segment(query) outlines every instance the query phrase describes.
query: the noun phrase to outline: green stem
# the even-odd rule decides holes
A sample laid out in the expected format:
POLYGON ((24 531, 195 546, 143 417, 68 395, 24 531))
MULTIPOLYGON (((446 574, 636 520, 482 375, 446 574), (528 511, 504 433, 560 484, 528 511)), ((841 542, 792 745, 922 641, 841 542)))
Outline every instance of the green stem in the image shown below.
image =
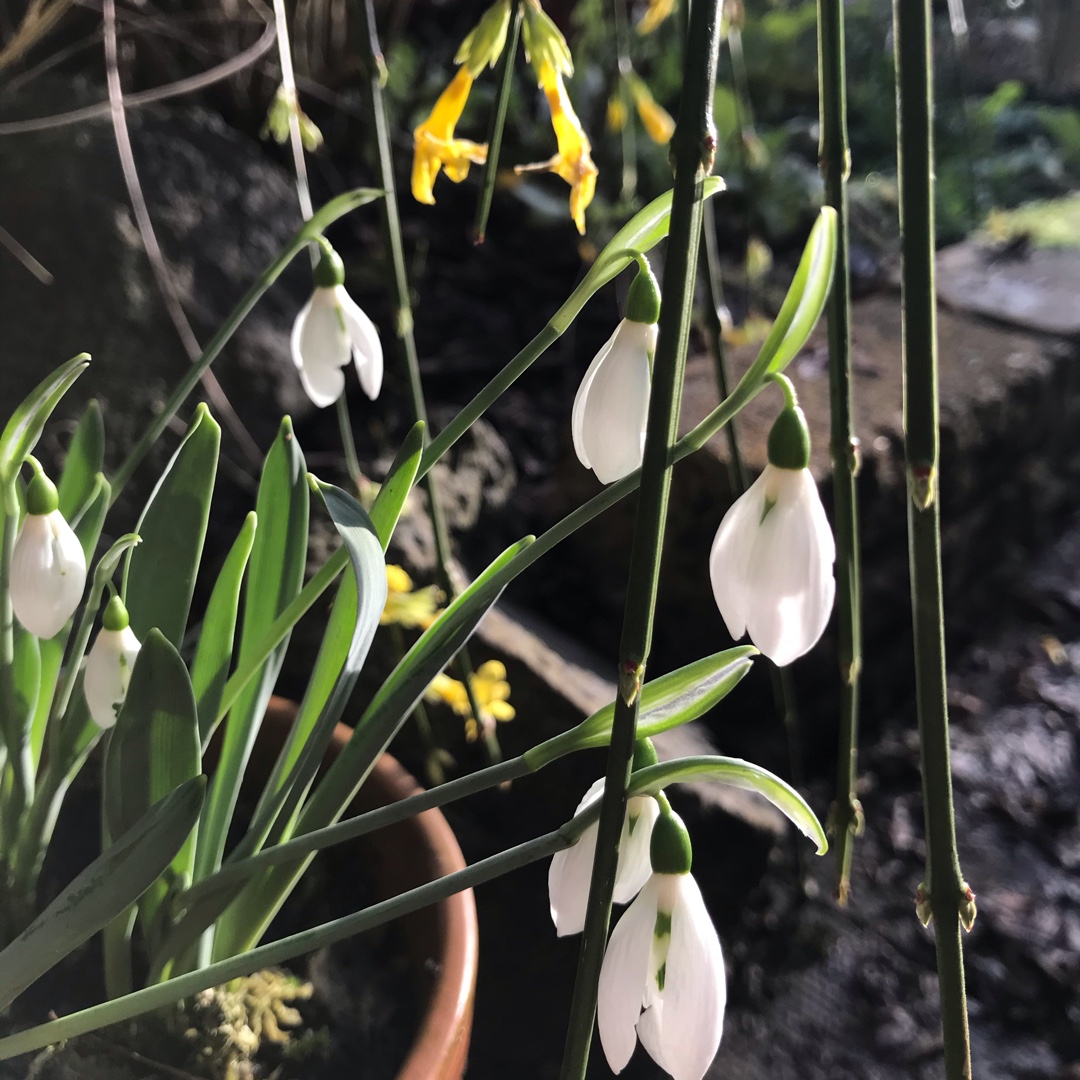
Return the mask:
POLYGON ((360 494, 363 476, 355 445, 345 392, 343 391, 335 403, 335 408, 349 479, 355 491, 360 494))
POLYGON ((205 372, 221 352, 249 312, 294 258, 336 220, 371 199, 373 193, 366 189, 357 189, 338 196, 319 209, 294 235, 283 250, 262 273, 230 314, 220 329, 208 344, 197 362, 191 365, 162 408, 132 449, 111 479, 112 487, 111 504, 115 503, 127 482, 205 372))
POLYGON ((630 55, 630 42, 625 0, 612 0, 614 17, 618 75, 616 90, 622 100, 626 115, 621 134, 622 175, 620 201, 627 205, 635 199, 637 187, 637 162, 636 129, 633 117, 633 103, 628 100, 627 81, 633 71, 630 55))
POLYGON ((956 845, 947 711, 938 488, 938 413, 933 156, 933 110, 930 0, 894 0, 894 40, 897 81, 903 320, 904 416, 908 488, 908 522, 918 711, 927 851, 927 871, 923 889, 933 917, 940 989, 946 1080, 970 1080, 971 1064, 961 934, 961 907, 969 920, 973 915, 970 892, 961 873, 956 845))
POLYGON ((496 78, 499 87, 494 109, 491 115, 487 136, 488 151, 481 182, 481 193, 477 208, 473 231, 473 241, 477 246, 485 242, 487 224, 497 178, 497 168, 509 99, 513 80, 514 63, 519 41, 524 11, 523 3, 518 3, 512 16, 503 52, 499 60, 496 78))
POLYGON ((547 857, 571 845, 589 819, 579 818, 557 830, 482 860, 473 865, 355 913, 199 969, 0 1040, 0 1061, 12 1058, 163 1007, 202 991, 269 967, 280 965, 304 954, 381 925, 547 857))
POLYGON ((588 905, 561 1071, 561 1080, 584 1080, 593 1033, 598 982, 610 918, 613 889, 640 703, 640 686, 649 656, 673 458, 682 393, 703 209, 703 183, 712 166, 715 143, 712 108, 719 37, 720 0, 700 0, 692 6, 678 124, 670 148, 675 172, 668 249, 644 453, 619 657, 619 694, 616 700, 588 905))
MULTIPOLYGON (((414 334, 414 322, 404 255, 388 121, 380 76, 381 50, 378 41, 372 0, 356 0, 365 51, 362 58, 367 74, 366 85, 375 135, 380 181, 385 192, 382 204, 382 219, 384 239, 390 254, 394 278, 389 285, 391 302, 395 310, 396 335, 405 360, 414 422, 425 423, 425 442, 428 438, 428 419, 414 334)), ((439 584, 449 599, 457 596, 451 568, 452 552, 449 534, 435 476, 427 471, 423 477, 433 532, 439 584)), ((464 673, 464 686, 477 723, 481 721, 471 681, 472 666, 467 647, 463 647, 459 654, 459 665, 464 673)), ((520 21, 520 13, 513 18, 516 26, 520 21)))
POLYGON ((856 477, 859 463, 858 442, 854 432, 851 341, 851 302, 848 247, 848 205, 847 182, 850 171, 847 114, 844 0, 818 0, 821 137, 820 156, 827 202, 837 213, 837 257, 832 289, 827 304, 830 373, 831 419, 830 447, 833 470, 834 523, 837 548, 838 653, 841 695, 836 793, 832 821, 838 853, 838 900, 843 905, 849 895, 853 840, 862 826, 862 811, 856 792, 858 704, 861 663, 861 609, 856 477))

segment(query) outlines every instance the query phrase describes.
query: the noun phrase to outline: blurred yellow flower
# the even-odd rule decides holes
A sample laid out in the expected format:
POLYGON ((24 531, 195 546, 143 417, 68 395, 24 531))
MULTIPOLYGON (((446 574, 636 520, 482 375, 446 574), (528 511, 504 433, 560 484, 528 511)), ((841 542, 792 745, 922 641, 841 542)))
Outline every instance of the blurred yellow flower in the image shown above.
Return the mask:
POLYGON ((437 101, 429 117, 414 130, 414 158, 412 174, 412 194, 417 201, 427 204, 434 204, 433 184, 441 169, 445 168, 447 176, 454 182, 461 182, 466 178, 471 163, 483 164, 487 159, 487 146, 454 137, 454 130, 464 108, 473 80, 466 65, 462 66, 437 101))
POLYGON ((552 122, 558 145, 558 153, 548 161, 514 168, 517 173, 552 171, 572 186, 569 203, 571 216, 580 234, 585 233, 585 211, 594 196, 598 170, 591 157, 591 144, 571 104, 560 73, 549 64, 545 63, 539 68, 539 85, 543 88, 551 110, 552 122))
POLYGON ((606 115, 606 122, 608 130, 614 133, 622 132, 627 120, 627 109, 620 93, 616 92, 609 98, 606 115))
POLYGON ((674 0, 649 0, 648 7, 644 16, 637 25, 637 32, 642 35, 650 34, 666 19, 671 15, 674 5, 674 0))
POLYGON ((444 674, 438 675, 429 687, 425 695, 429 700, 441 701, 466 720, 465 728, 467 740, 476 741, 481 728, 488 729, 498 721, 510 721, 516 716, 515 710, 508 700, 510 689, 504 664, 497 660, 490 660, 480 666, 471 679, 473 695, 480 713, 479 722, 473 717, 465 684, 444 674))
POLYGON ((638 114, 650 139, 660 145, 666 145, 670 140, 675 130, 675 122, 667 111, 656 102, 645 83, 638 76, 630 75, 628 78, 631 91, 638 114))
POLYGON ((387 599, 379 621, 381 625, 396 624, 408 629, 428 629, 440 614, 439 605, 443 599, 443 592, 436 586, 432 585, 414 591, 414 584, 407 572, 400 566, 389 564, 386 568, 388 590, 387 599))

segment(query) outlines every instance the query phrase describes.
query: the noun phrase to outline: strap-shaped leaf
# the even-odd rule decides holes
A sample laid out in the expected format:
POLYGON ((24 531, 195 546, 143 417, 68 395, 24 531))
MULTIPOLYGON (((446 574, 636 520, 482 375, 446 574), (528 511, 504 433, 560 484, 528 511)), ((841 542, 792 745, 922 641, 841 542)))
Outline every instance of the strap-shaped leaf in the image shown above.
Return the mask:
MULTIPOLYGON (((388 589, 382 545, 373 523, 361 505, 343 490, 312 478, 312 487, 319 493, 349 554, 352 572, 342 580, 312 674, 292 729, 256 810, 251 831, 256 839, 249 851, 256 851, 289 795, 284 819, 287 823, 313 780, 334 729, 342 715, 368 653, 386 602, 388 589)), ((274 830, 278 838, 289 834, 287 824, 274 830)))
MULTIPOLYGON (((305 462, 288 417, 284 419, 265 461, 256 506, 259 525, 249 559, 238 665, 243 666, 251 653, 260 646, 272 624, 300 592, 307 555, 309 495, 305 462)), ((215 870, 220 864, 243 773, 287 649, 289 633, 285 634, 232 705, 226 725, 221 754, 210 786, 206 810, 201 819, 195 874, 198 879, 215 870)))
POLYGON ((152 493, 135 529, 144 542, 129 553, 124 572, 123 593, 133 632, 141 641, 153 626, 178 648, 182 643, 205 537, 217 468, 221 429, 203 403, 199 405, 183 440, 152 493))
POLYGON ((96 400, 90 400, 81 418, 70 445, 58 485, 59 509, 69 523, 86 505, 95 494, 97 486, 97 475, 102 472, 104 465, 104 447, 105 433, 101 410, 96 400))
POLYGON ((120 912, 139 898, 162 873, 191 834, 202 804, 206 780, 198 776, 179 787, 150 809, 137 824, 77 876, 23 933, 0 954, 0 1009, 4 1008, 40 976, 93 935, 120 912))
POLYGON ((257 526, 257 513, 249 513, 220 571, 206 609, 192 665, 192 682, 198 709, 200 736, 204 749, 216 725, 217 713, 233 654, 235 631, 242 581, 255 538, 257 526))
MULTIPOLYGON (((126 696, 111 733, 105 759, 103 800, 109 834, 116 838, 131 829, 160 799, 200 772, 201 756, 195 700, 187 670, 177 650, 159 630, 148 631, 136 661, 126 696)), ((191 869, 190 843, 176 857, 175 870, 185 876, 191 869)))
POLYGON ((769 372, 782 372, 801 349, 820 318, 831 287, 837 252, 837 222, 835 209, 827 206, 822 208, 809 237, 794 278, 779 312, 753 366, 765 364, 769 372))
POLYGON ((815 814, 799 793, 784 781, 767 770, 743 760, 718 756, 696 756, 659 763, 633 773, 629 787, 631 794, 656 794, 669 784, 699 781, 714 781, 757 793, 765 798, 790 819, 800 831, 817 845, 817 854, 822 855, 828 850, 828 844, 824 829, 815 814))
MULTIPOLYGON (((637 732, 639 738, 650 737, 700 717, 726 696, 750 670, 757 649, 748 645, 737 647, 706 657, 646 683, 642 690, 637 732)), ((581 748, 606 746, 609 742, 614 712, 614 702, 599 710, 575 727, 531 749, 523 755, 533 771, 566 754, 581 748)))
POLYGON ((80 510, 70 523, 79 540, 88 564, 92 561, 111 501, 111 485, 102 473, 95 475, 93 491, 80 510))
MULTIPOLYGON (((565 331, 587 301, 599 288, 612 279, 634 260, 635 253, 645 253, 668 235, 673 191, 669 190, 648 204, 615 234, 597 258, 583 279, 567 300, 548 322, 561 333, 565 331)), ((725 189, 725 183, 721 177, 705 178, 703 198, 709 198, 725 189)))
MULTIPOLYGON (((339 488, 313 481, 349 552, 353 573, 343 579, 312 676, 292 730, 264 792, 250 830, 237 849, 241 855, 254 853, 273 829, 275 839, 287 838, 296 815, 322 761, 326 747, 355 686, 385 606, 387 585, 382 545, 373 525, 361 505, 339 488)), ((257 942, 278 905, 268 905, 257 893, 229 910, 216 924, 213 957, 230 955, 257 942)))
POLYGON ((372 507, 370 517, 385 552, 412 487, 421 461, 425 441, 426 425, 419 421, 410 430, 401 445, 372 507))
POLYGON ((0 436, 0 486, 5 486, 13 481, 27 456, 34 448, 47 421, 65 393, 86 368, 90 359, 88 354, 83 353, 62 365, 41 382, 19 406, 12 415, 0 436))
POLYGON ((18 722, 25 731, 31 732, 41 689, 42 657, 37 638, 17 624, 14 627, 14 646, 11 673, 18 722))

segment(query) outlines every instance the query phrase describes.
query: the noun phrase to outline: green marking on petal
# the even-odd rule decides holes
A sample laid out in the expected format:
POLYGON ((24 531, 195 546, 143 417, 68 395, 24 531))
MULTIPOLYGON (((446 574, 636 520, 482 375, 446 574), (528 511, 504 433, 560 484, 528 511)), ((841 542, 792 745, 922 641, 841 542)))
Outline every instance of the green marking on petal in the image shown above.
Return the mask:
POLYGON ((761 517, 759 520, 759 527, 776 504, 776 500, 766 497, 761 517))
POLYGON ((671 935, 671 914, 660 911, 658 910, 654 927, 654 936, 659 940, 671 935))
POLYGON ((662 993, 665 987, 666 975, 666 960, 658 970, 655 977, 658 990, 662 993))

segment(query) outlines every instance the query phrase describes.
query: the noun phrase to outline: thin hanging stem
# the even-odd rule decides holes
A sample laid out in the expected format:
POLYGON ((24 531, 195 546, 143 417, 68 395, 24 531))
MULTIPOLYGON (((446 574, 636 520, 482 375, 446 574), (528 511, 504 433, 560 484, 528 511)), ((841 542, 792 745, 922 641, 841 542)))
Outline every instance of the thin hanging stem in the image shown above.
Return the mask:
POLYGON ((592 1038, 599 976, 609 927, 613 888, 640 702, 640 688, 649 656, 673 458, 682 393, 703 209, 703 184, 712 167, 716 141, 712 115, 719 33, 720 0, 698 0, 691 10, 684 83, 677 127, 670 146, 675 172, 667 263, 664 276, 658 343, 656 353, 619 660, 619 695, 616 700, 588 905, 561 1072, 561 1080, 584 1080, 592 1038))
POLYGON ((894 0, 894 38, 898 108, 898 151, 902 253, 904 416, 908 494, 908 521, 917 700, 927 848, 926 879, 920 887, 920 915, 933 918, 940 989, 946 1080, 971 1080, 971 1066, 961 929, 974 919, 974 898, 962 876, 956 846, 947 709, 938 487, 938 400, 935 277, 931 0, 894 0))
POLYGON ((335 408, 346 464, 347 472, 351 483, 358 494, 361 490, 363 475, 359 462, 350 420, 346 396, 343 391, 335 403, 335 408))
POLYGON ((836 796, 831 818, 838 852, 838 900, 843 905, 849 895, 853 839, 862 829, 862 812, 856 793, 858 704, 861 663, 861 611, 856 479, 859 465, 858 441, 854 432, 852 372, 847 180, 851 169, 847 122, 844 0, 818 0, 821 125, 820 156, 827 201, 837 213, 837 257, 832 289, 827 304, 831 407, 830 447, 833 470, 834 524, 837 547, 836 570, 841 701, 836 796))
POLYGON ((497 178, 497 171, 505 122, 513 79, 515 58, 518 46, 524 11, 523 3, 517 3, 512 15, 503 52, 499 60, 497 71, 498 94, 491 114, 487 136, 488 149, 481 180, 481 193, 477 208, 473 231, 473 244, 480 245, 485 242, 487 224, 497 178))
POLYGON ((624 107, 625 115, 621 133, 622 174, 620 200, 628 205, 635 199, 637 188, 637 153, 636 130, 629 105, 626 81, 632 74, 626 0, 612 0, 618 73, 616 91, 624 107))
MULTIPOLYGON (((405 360, 414 421, 425 423, 425 443, 427 439, 427 414, 413 329, 413 316, 403 246, 387 114, 382 89, 382 55, 377 36, 373 0, 357 0, 361 38, 361 57, 366 70, 365 84, 375 135, 380 182, 385 194, 382 204, 382 221, 385 241, 390 254, 394 278, 389 284, 391 302, 394 308, 397 338, 405 360)), ((458 592, 452 573, 452 547, 435 475, 429 471, 421 479, 427 496, 433 533, 439 584, 449 598, 455 598, 458 592)), ((457 664, 476 724, 482 723, 472 683, 473 666, 467 647, 462 646, 457 658, 457 664)), ((498 744, 493 735, 483 740, 492 761, 499 760, 498 744)))

